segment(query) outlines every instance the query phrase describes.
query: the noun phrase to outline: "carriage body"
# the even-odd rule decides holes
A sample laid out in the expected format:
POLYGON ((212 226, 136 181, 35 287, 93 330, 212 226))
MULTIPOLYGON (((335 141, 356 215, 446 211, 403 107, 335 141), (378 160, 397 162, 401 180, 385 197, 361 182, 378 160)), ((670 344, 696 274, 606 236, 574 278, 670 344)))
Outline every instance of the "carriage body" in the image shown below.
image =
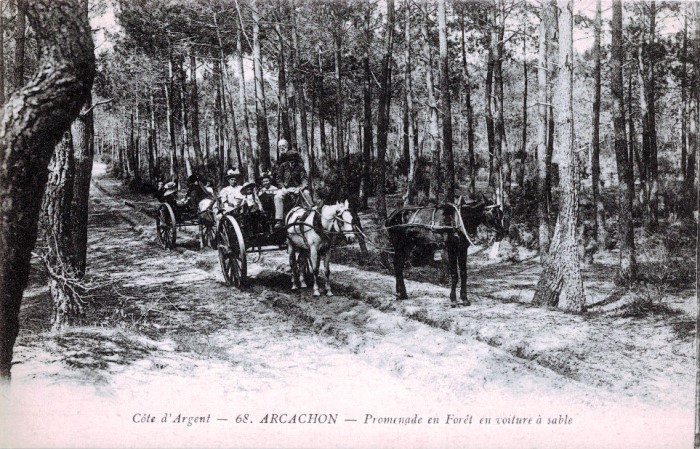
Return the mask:
MULTIPOLYGON (((264 211, 253 211, 245 205, 223 215, 219 223, 217 231, 217 246, 220 264, 226 285, 242 288, 247 284, 247 264, 249 255, 259 258, 262 252, 283 249, 286 244, 286 230, 282 228, 274 229, 274 209, 272 195, 265 195, 260 197, 264 211)), ((295 205, 293 200, 285 204, 285 209, 289 210, 295 205)))
POLYGON ((198 226, 199 230, 200 247, 209 246, 214 248, 216 241, 216 222, 213 209, 214 200, 210 198, 202 198, 195 202, 177 201, 175 191, 158 196, 160 203, 156 216, 156 226, 158 241, 167 249, 175 249, 178 230, 188 227, 198 226), (208 203, 202 205, 204 201, 208 203))

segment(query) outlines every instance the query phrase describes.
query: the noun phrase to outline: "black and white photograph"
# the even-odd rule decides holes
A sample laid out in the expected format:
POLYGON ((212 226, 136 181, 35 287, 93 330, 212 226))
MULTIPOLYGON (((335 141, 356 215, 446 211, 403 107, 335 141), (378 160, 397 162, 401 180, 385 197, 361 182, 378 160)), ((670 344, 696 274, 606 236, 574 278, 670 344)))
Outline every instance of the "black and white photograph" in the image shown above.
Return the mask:
POLYGON ((697 273, 700 197, 700 0, 0 0, 0 448, 700 448, 697 273))

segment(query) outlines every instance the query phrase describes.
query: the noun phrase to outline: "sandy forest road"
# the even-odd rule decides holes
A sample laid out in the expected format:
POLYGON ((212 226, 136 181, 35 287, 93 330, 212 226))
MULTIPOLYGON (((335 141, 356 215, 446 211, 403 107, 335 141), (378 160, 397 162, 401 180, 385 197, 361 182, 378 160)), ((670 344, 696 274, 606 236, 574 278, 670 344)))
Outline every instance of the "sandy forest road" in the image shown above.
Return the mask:
MULTIPOLYGON (((176 438, 178 445, 191 441, 207 445, 201 434, 169 432, 130 425, 135 412, 155 413, 177 409, 193 414, 209 412, 232 420, 237 413, 248 413, 258 420, 267 413, 326 412, 361 420, 366 413, 435 416, 444 420, 447 413, 498 416, 516 414, 530 416, 568 414, 576 416, 576 428, 501 429, 498 434, 536 443, 553 437, 573 439, 576 433, 597 428, 603 415, 611 426, 669 420, 669 426, 653 429, 641 442, 667 441, 671 436, 682 439, 693 430, 687 411, 692 395, 676 407, 666 400, 661 406, 596 388, 499 349, 473 339, 468 330, 459 331, 468 314, 453 322, 425 324, 435 312, 415 305, 435 295, 445 296, 443 288, 417 283, 411 285, 420 297, 399 307, 387 302, 392 294, 385 277, 335 265, 336 297, 313 299, 309 292, 290 294, 288 276, 270 268, 285 260, 283 255, 266 257, 264 266, 251 267, 256 276, 250 289, 244 292, 223 286, 215 251, 198 249, 196 241, 182 234, 179 249, 168 253, 154 242, 154 222, 124 206, 124 194, 116 181, 105 178, 97 180, 102 189, 94 189, 90 230, 90 269, 111 284, 103 293, 110 303, 96 309, 90 326, 78 327, 45 342, 39 334, 21 334, 14 367, 15 391, 27 406, 54 390, 71 401, 114 416, 114 429, 128 428, 119 446, 158 436, 176 438), (359 285, 379 292, 374 299, 361 294, 359 285)), ((356 446, 409 436, 415 445, 443 447, 468 436, 475 447, 486 447, 493 435, 455 426, 425 435, 425 429, 383 427, 358 433, 341 445, 356 446)), ((87 445, 98 440, 105 423, 92 413, 80 419, 87 445)), ((15 428, 18 442, 52 424, 34 419, 33 424, 15 428)), ((276 429, 263 440, 269 444, 290 436, 276 429)), ((210 436, 230 435, 235 429, 220 424, 210 436)), ((47 404, 45 413, 64 416, 72 413, 47 404)), ((33 319, 30 300, 22 318, 33 319)), ((333 437, 320 432, 318 441, 333 437)), ((351 423, 342 432, 354 432, 351 423)))

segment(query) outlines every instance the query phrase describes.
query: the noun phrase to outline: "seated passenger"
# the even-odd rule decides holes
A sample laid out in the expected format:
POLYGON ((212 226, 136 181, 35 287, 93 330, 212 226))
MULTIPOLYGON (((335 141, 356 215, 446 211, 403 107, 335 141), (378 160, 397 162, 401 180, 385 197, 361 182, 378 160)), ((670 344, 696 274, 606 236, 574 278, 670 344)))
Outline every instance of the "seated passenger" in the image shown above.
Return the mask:
POLYGON ((240 191, 241 187, 239 181, 240 172, 236 169, 229 169, 226 174, 225 178, 227 179, 229 185, 225 187, 219 192, 219 196, 222 208, 224 213, 228 213, 234 209, 238 200, 241 196, 240 191))

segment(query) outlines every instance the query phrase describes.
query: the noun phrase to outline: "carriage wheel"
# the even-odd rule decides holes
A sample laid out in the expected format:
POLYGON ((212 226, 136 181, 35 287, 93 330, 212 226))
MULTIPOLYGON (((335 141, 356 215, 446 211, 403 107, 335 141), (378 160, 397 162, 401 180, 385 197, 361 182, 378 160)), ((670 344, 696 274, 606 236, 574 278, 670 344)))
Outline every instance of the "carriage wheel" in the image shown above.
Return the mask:
POLYGON ((165 249, 172 249, 175 247, 176 239, 176 222, 174 212, 171 206, 166 203, 162 203, 158 210, 158 214, 156 218, 156 224, 158 241, 163 245, 165 249))
POLYGON ((246 249, 245 244, 241 230, 235 218, 226 215, 221 221, 219 225, 217 242, 220 265, 227 286, 234 286, 239 289, 245 286, 247 279, 246 249))

